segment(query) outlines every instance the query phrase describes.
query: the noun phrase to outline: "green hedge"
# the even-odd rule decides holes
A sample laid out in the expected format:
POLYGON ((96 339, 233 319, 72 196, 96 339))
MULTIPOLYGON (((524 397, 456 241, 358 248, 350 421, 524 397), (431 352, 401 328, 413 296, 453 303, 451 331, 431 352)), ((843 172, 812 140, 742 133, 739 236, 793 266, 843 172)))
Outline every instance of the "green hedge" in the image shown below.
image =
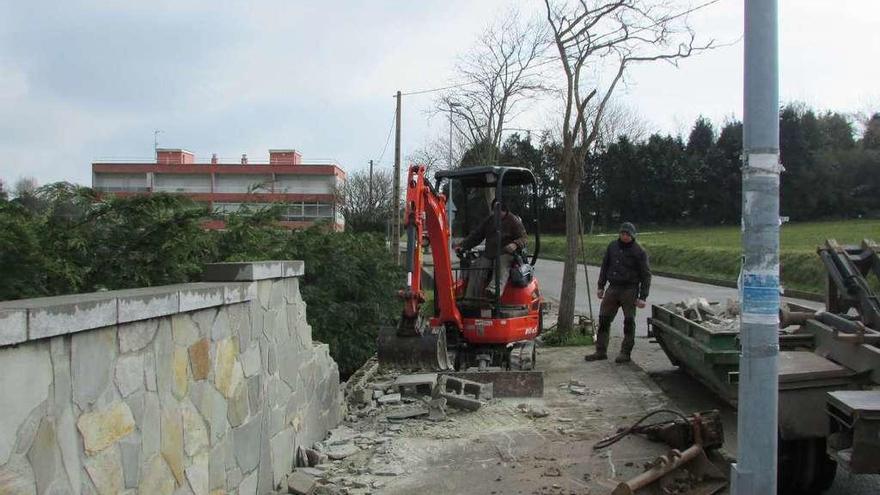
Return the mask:
MULTIPOLYGON (((739 248, 670 245, 645 242, 644 246, 648 253, 652 270, 671 274, 735 283, 739 274, 741 252, 739 248)), ((825 282, 825 272, 819 257, 813 251, 782 251, 780 258, 782 283, 787 288, 819 295, 824 292, 825 282)), ((586 247, 588 263, 598 265, 610 238, 604 236, 588 238, 586 247)), ((565 246, 561 237, 554 237, 542 242, 542 258, 564 260, 565 246)))

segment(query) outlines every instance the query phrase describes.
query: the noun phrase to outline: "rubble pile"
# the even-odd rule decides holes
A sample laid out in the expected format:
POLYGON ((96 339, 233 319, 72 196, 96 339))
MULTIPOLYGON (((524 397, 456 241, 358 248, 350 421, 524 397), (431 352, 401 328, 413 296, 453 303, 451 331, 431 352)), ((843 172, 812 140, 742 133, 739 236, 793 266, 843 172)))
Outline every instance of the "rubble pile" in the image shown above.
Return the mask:
POLYGON ((328 437, 311 448, 299 448, 296 454, 296 470, 288 476, 282 487, 288 493, 307 495, 361 494, 376 493, 395 477, 404 474, 403 459, 394 452, 393 440, 403 433, 416 433, 430 428, 432 424, 456 421, 452 416, 476 411, 492 398, 492 384, 483 384, 436 373, 405 374, 393 371, 380 371, 374 362, 369 362, 351 377, 345 388, 348 412, 342 425, 330 431, 328 437))
POLYGON ((682 302, 665 304, 662 307, 693 321, 712 331, 737 331, 740 326, 740 306, 737 300, 729 299, 723 304, 716 302, 710 302, 703 298, 694 298, 682 302))

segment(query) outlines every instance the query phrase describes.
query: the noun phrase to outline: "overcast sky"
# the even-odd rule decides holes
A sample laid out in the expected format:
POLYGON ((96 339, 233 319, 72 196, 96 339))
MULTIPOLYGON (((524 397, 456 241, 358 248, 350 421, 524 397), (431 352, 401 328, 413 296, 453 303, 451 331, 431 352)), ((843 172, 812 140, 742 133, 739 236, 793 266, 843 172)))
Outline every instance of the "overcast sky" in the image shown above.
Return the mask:
MULTIPOLYGON (((266 160, 268 148, 297 148, 308 158, 336 159, 347 170, 361 169, 382 153, 394 112, 393 92, 427 89, 454 83, 453 64, 496 14, 515 4, 528 13, 542 8, 537 0, 347 1, 300 2, 288 1, 231 2, 174 0, 135 1, 67 0, 61 2, 0 0, 0 177, 9 184, 23 176, 34 176, 41 184, 61 180, 90 184, 90 162, 102 158, 149 158, 152 154, 154 129, 161 129, 160 146, 187 148, 206 161, 212 153, 233 159, 246 152, 253 160, 266 160)), ((780 0, 781 94, 783 101, 803 101, 817 108, 845 111, 880 110, 880 0, 780 0)), ((742 114, 742 0, 723 0, 693 15, 691 22, 701 37, 735 44, 683 61, 679 69, 663 64, 634 69, 617 101, 633 109, 655 130, 684 134, 700 113, 717 121, 742 114)), ((446 131, 445 119, 428 117, 432 94, 404 98, 403 155, 446 131)), ((538 105, 510 126, 543 128, 554 118, 538 105)), ((380 166, 390 166, 394 153, 390 144, 380 166)))

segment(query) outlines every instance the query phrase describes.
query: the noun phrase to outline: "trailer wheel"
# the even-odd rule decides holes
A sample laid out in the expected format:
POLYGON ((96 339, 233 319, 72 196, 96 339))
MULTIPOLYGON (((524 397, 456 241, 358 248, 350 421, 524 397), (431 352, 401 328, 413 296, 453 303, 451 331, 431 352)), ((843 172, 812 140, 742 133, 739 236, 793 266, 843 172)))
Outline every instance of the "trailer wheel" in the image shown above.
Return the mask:
POLYGON ((837 469, 837 463, 827 456, 825 438, 812 438, 785 440, 779 439, 778 471, 778 490, 780 494, 798 494, 807 495, 820 494, 826 490, 832 485, 837 469))

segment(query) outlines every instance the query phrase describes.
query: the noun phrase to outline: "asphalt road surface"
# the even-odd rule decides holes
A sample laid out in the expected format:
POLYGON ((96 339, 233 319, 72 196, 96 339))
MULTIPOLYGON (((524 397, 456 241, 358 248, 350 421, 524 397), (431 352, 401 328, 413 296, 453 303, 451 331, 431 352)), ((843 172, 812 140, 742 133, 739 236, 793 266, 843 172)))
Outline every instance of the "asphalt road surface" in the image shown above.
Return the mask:
MULTIPOLYGON (((705 387, 685 373, 678 371, 670 364, 657 345, 649 342, 647 338, 638 338, 634 358, 649 374, 679 409, 690 411, 713 409, 721 410, 726 432, 725 450, 733 456, 736 450, 736 411, 721 401, 705 387)), ((637 311, 637 335, 645 337, 647 333, 647 318, 650 313, 650 304, 676 302, 701 296, 711 301, 722 301, 737 297, 736 289, 721 287, 658 276, 654 276, 647 307, 637 311)), ((852 475, 840 467, 833 486, 825 495, 880 495, 880 475, 852 475)), ((535 268, 544 294, 557 303, 561 293, 563 262, 540 260, 535 268)), ((578 269, 576 312, 589 315, 589 306, 585 284, 583 266, 578 269)), ((599 302, 596 296, 598 267, 589 267, 589 291, 594 313, 598 319, 599 302)), ((621 335, 622 316, 617 316, 612 329, 612 335, 621 335)), ((820 303, 795 299, 786 299, 809 307, 820 308, 820 303)))
MULTIPOLYGON (((702 297, 710 301, 724 302, 728 299, 738 298, 736 289, 686 281, 665 277, 653 276, 647 308, 637 310, 637 335, 643 336, 647 335, 647 318, 650 313, 650 305, 681 301, 693 298, 702 297)), ((555 302, 560 299, 563 268, 563 262, 540 259, 535 267, 537 276, 543 293, 555 302)), ((585 283, 583 265, 578 267, 577 284, 576 313, 589 315, 589 305, 585 283)), ((596 297, 597 284, 599 271, 598 267, 589 266, 589 292, 595 317, 598 321, 599 301, 596 297)), ((789 300, 806 306, 818 308, 820 304, 816 302, 786 298, 789 300)), ((622 328, 622 315, 618 315, 615 321, 615 325, 622 328)))

